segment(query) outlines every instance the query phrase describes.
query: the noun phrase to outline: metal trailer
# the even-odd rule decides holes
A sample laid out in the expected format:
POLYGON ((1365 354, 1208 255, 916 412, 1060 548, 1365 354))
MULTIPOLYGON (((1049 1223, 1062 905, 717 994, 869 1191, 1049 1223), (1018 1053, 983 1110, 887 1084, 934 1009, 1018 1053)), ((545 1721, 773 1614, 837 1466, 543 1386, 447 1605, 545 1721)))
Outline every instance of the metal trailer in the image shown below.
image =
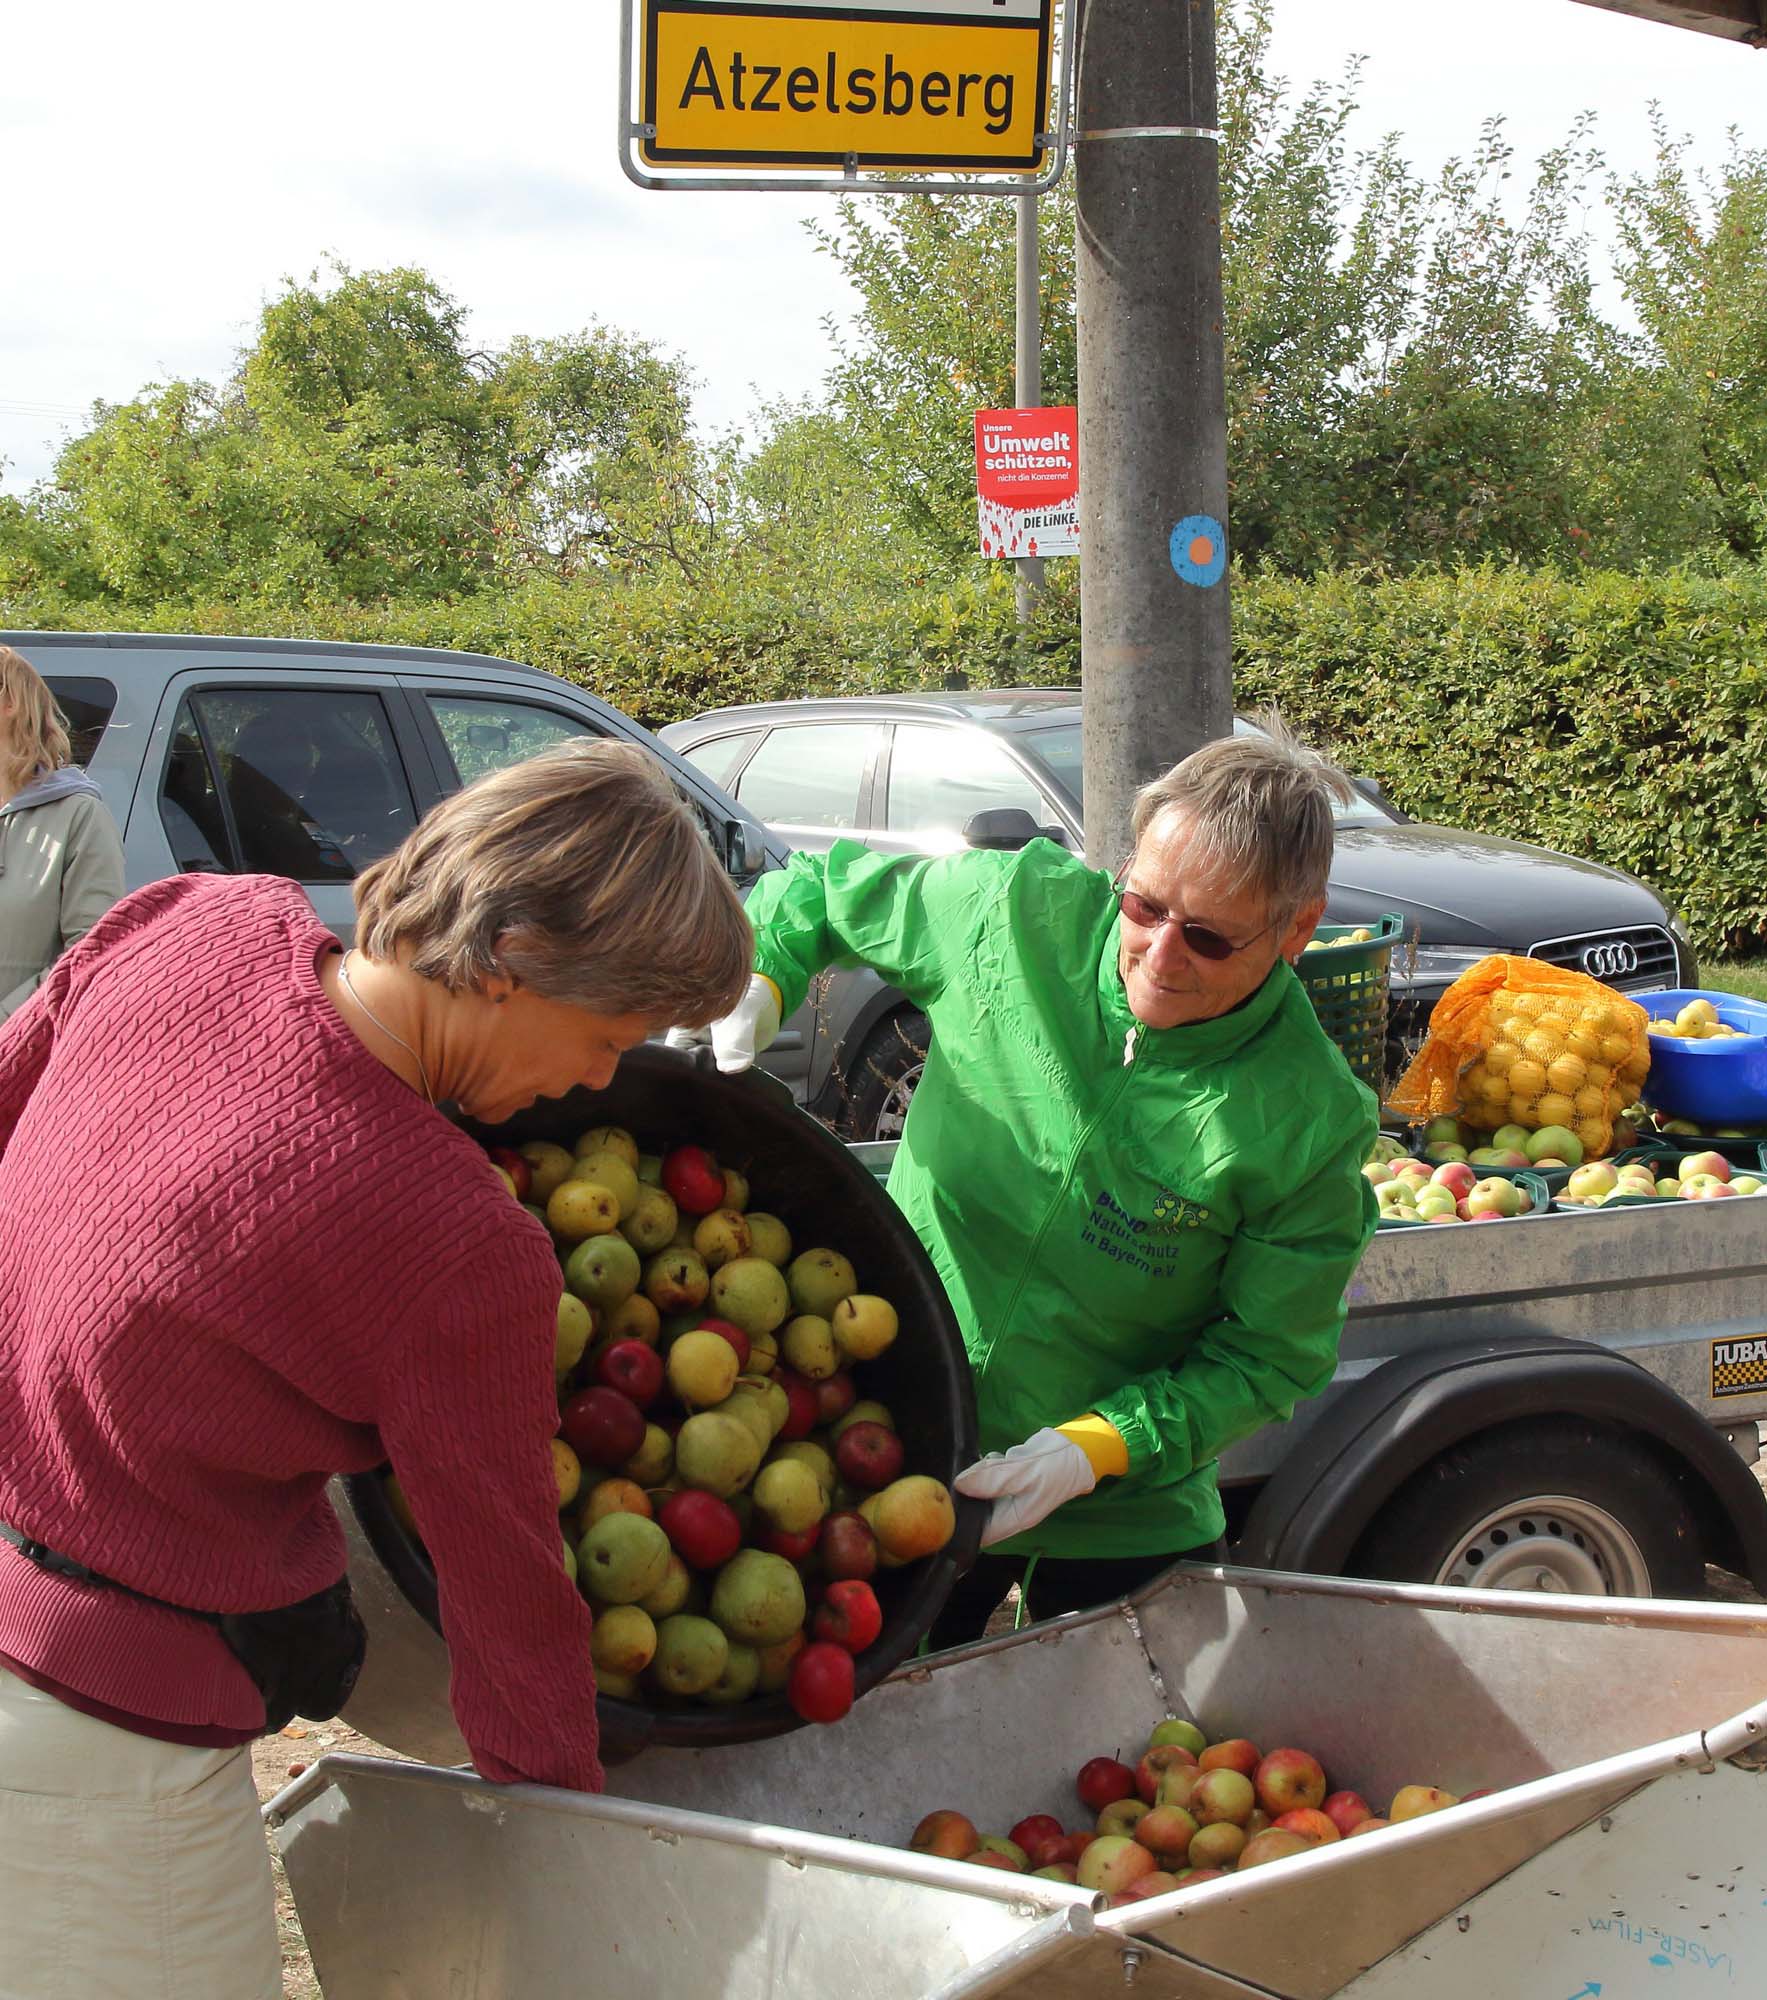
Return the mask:
MULTIPOLYGON (((1707 1561, 1743 1575, 1767 1593, 1767 1500, 1753 1472, 1767 1410, 1767 1197, 1751 1200, 1544 1214, 1496 1226, 1381 1230, 1353 1274, 1336 1377, 1324 1393, 1225 1453, 1220 1474, 1236 1561, 1295 1572, 1395 1576, 1445 1584, 1632 1596, 1699 1595, 1707 1561)), ((875 1174, 887 1174, 893 1142, 853 1148, 875 1174)))
POLYGON ((327 2000, 494 2000, 615 1991, 625 1999, 840 2000, 1060 2000, 1125 1992, 1181 2000, 1585 1999, 1759 1992, 1767 1973, 1767 1610, 1425 1588, 1183 1566, 1131 1600, 912 1665, 869 1694, 840 1726, 717 1751, 652 1751, 609 1774, 612 1797, 492 1786, 459 1769, 326 1757, 267 1806, 327 2000), (1271 1744, 1301 1744, 1378 1802, 1406 1782, 1499 1790, 1430 1817, 1115 1910, 1080 1889, 907 1853, 898 1846, 924 1811, 947 1805, 996 1830, 1035 1810, 1077 1819, 1070 1775, 1092 1754, 1135 1750, 1168 1712, 1271 1744))

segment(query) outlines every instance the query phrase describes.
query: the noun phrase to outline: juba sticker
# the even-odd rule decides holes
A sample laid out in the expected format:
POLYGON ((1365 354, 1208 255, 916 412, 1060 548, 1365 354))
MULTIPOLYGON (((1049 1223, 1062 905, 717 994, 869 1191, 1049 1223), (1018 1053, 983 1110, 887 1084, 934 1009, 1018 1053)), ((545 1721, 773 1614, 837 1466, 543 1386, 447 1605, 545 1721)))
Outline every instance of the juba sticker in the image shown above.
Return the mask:
POLYGON ((1767 1391, 1767 1334, 1711 1340, 1711 1393, 1714 1399, 1767 1391))

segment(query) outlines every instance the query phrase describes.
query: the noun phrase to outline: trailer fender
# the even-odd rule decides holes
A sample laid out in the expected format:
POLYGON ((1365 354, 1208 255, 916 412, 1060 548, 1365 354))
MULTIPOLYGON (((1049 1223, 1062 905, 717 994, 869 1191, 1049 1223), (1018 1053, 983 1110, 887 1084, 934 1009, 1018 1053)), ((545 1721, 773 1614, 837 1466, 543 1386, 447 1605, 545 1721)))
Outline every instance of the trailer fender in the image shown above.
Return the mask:
POLYGON ((1747 1576, 1757 1589, 1767 1590, 1767 1498, 1751 1471, 1700 1415, 1645 1368, 1597 1344, 1543 1334, 1517 1334, 1457 1343, 1393 1358, 1344 1394, 1305 1432, 1258 1495, 1234 1553, 1247 1565, 1326 1575, 1343 1573, 1366 1528, 1404 1482, 1440 1454, 1479 1432, 1511 1422, 1560 1414, 1605 1422, 1648 1439, 1677 1475, 1700 1521, 1709 1559, 1747 1576))

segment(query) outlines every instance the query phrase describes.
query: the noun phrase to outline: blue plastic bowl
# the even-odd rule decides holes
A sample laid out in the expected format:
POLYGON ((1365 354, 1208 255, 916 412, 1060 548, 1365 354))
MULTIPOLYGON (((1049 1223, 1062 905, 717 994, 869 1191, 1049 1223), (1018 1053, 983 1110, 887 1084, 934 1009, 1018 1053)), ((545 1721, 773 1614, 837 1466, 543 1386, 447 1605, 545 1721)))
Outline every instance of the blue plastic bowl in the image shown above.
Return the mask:
POLYGON ((1743 1031, 1741 1037, 1708 1041, 1650 1036, 1651 1064, 1642 1094, 1655 1109, 1712 1128, 1767 1122, 1767 1005, 1718 991, 1681 989, 1627 995, 1644 1007, 1651 1019, 1672 1018, 1686 1003, 1702 997, 1714 1004, 1721 1022, 1743 1031))

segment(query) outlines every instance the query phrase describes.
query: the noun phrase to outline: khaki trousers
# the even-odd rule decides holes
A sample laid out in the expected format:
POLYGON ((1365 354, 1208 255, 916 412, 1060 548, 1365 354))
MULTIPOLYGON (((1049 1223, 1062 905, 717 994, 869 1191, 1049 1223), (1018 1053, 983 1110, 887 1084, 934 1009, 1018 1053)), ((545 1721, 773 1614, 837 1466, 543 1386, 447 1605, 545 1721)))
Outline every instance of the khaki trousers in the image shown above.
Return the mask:
POLYGON ((269 1861, 246 1748, 203 1750, 144 1737, 84 1715, 0 1669, 0 2000, 279 2000, 282 1988, 269 1861))

